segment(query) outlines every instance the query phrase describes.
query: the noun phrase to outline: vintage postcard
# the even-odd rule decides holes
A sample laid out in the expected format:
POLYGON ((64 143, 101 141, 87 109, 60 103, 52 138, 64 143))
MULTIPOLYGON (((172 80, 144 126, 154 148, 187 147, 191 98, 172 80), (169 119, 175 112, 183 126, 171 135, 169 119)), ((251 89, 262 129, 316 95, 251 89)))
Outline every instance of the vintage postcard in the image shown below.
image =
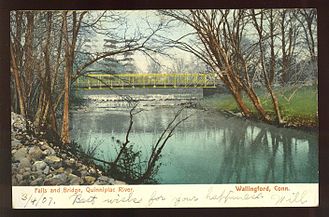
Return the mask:
POLYGON ((313 8, 291 8, 287 9, 253 9, 121 10, 13 10, 10 14, 11 127, 12 204, 14 209, 98 208, 261 207, 314 207, 319 205, 318 132, 318 77, 317 10, 313 8))

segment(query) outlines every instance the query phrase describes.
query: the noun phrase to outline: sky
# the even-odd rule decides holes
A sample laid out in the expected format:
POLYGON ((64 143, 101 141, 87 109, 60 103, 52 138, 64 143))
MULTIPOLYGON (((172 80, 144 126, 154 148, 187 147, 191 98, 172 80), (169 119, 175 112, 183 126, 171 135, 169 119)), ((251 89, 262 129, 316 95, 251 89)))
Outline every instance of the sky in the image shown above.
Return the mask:
MULTIPOLYGON (((138 29, 147 36, 150 31, 148 23, 153 27, 157 25, 160 21, 160 17, 156 15, 156 11, 152 10, 133 10, 129 11, 117 11, 117 12, 126 16, 128 28, 125 28, 125 26, 120 26, 110 31, 116 31, 119 35, 128 34, 134 34, 138 29)), ((137 67, 140 73, 147 72, 148 66, 152 60, 144 54, 140 52, 136 52, 133 56, 134 62, 137 67)), ((161 36, 169 37, 173 39, 176 39, 190 31, 192 31, 185 26, 179 25, 165 31, 161 31, 161 36)), ((171 58, 161 55, 151 54, 153 58, 159 61, 162 66, 163 72, 167 71, 172 67, 173 61, 171 58)), ((187 60, 187 62, 191 60, 191 54, 185 52, 178 49, 173 48, 167 51, 170 57, 187 60)), ((105 37, 99 34, 92 38, 93 44, 92 46, 94 51, 101 50, 104 42, 105 37)), ((108 23, 109 28, 113 28, 114 23, 108 23)))

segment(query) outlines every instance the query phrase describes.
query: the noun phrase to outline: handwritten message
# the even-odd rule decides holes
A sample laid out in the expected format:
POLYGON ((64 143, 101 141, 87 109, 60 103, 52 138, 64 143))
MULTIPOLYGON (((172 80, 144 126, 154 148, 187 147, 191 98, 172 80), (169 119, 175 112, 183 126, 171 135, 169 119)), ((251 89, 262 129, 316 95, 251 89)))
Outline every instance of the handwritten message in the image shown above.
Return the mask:
POLYGON ((29 186, 25 187, 17 186, 13 186, 13 208, 19 209, 38 208, 120 208, 151 208, 174 207, 309 207, 318 205, 318 184, 281 184, 283 185, 271 184, 260 185, 254 184, 248 185, 136 185, 114 186, 51 186, 35 187, 29 186))

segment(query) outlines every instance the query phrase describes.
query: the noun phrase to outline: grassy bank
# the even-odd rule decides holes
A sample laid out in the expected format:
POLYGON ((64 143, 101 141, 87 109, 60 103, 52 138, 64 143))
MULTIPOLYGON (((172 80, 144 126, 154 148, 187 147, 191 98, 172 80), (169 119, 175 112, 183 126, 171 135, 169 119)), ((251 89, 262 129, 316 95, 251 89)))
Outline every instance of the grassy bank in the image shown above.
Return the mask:
MULTIPOLYGON (((291 126, 301 127, 314 128, 318 126, 318 94, 316 86, 309 86, 305 87, 300 87, 298 88, 294 87, 278 88, 274 90, 277 95, 283 119, 291 126)), ((209 109, 226 110, 234 112, 240 112, 239 108, 234 99, 230 94, 219 94, 204 99, 201 103, 202 106, 209 109)), ((266 90, 258 89, 257 93, 265 109, 270 115, 274 117, 274 112, 272 102, 270 96, 266 90)), ((244 100, 247 105, 255 116, 257 113, 251 102, 249 100, 247 96, 244 96, 244 100)))

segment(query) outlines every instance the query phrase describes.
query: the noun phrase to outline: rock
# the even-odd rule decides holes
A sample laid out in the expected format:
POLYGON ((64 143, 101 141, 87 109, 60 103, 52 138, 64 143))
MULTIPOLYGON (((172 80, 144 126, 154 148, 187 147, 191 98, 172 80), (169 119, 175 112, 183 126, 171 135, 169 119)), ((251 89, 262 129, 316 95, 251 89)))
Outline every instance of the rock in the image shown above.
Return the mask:
POLYGON ((44 185, 62 185, 66 184, 68 178, 67 178, 66 174, 62 174, 64 173, 56 175, 51 178, 47 179, 44 181, 44 185))
POLYGON ((35 134, 30 134, 26 132, 26 121, 22 116, 12 113, 12 139, 11 143, 12 165, 12 184, 22 186, 58 185, 76 185, 87 184, 102 185, 113 184, 122 185, 126 184, 125 182, 117 181, 112 178, 102 175, 102 171, 98 169, 92 164, 86 164, 79 160, 79 155, 70 152, 65 149, 62 150, 61 148, 50 143, 44 138, 39 137, 44 133, 38 131, 32 127, 35 134))
POLYGON ((13 138, 11 142, 11 146, 12 148, 16 148, 20 146, 21 144, 22 143, 18 140, 14 138, 13 138))
POLYGON ((82 179, 79 177, 73 174, 69 174, 71 175, 68 175, 68 178, 71 185, 79 185, 83 183, 83 179, 82 179))
POLYGON ((21 174, 17 174, 16 176, 17 182, 21 182, 23 179, 23 175, 21 174))
POLYGON ((69 160, 69 164, 71 164, 71 165, 75 164, 76 160, 75 162, 75 159, 71 158, 69 160))
POLYGON ((30 157, 34 160, 40 160, 43 155, 43 153, 41 149, 37 146, 32 146, 34 147, 30 148, 29 153, 30 157))
POLYGON ((116 180, 114 180, 113 185, 126 185, 126 183, 122 181, 116 180))
POLYGON ((60 174, 65 172, 63 171, 65 171, 63 167, 61 167, 57 169, 53 172, 56 174, 60 174))
POLYGON ((77 162, 72 158, 69 159, 66 159, 65 162, 66 165, 70 167, 74 167, 77 165, 75 163, 77 162))
POLYGON ((62 158, 66 158, 67 156, 68 155, 64 153, 62 154, 61 155, 62 158))
POLYGON ((20 134, 16 134, 15 137, 17 140, 22 140, 24 137, 20 134))
POLYGON ((25 172, 21 175, 23 175, 23 179, 29 179, 31 175, 30 172, 25 172))
POLYGON ((50 171, 50 167, 48 166, 46 166, 46 167, 43 171, 44 174, 47 175, 48 175, 50 171))
POLYGON ((114 179, 112 178, 110 178, 106 176, 100 176, 94 184, 95 185, 106 185, 110 184, 114 182, 114 179))
POLYGON ((53 148, 49 147, 46 149, 48 150, 50 155, 54 155, 55 154, 55 150, 53 148))
POLYGON ((29 159, 28 158, 24 158, 20 160, 19 168, 22 168, 31 167, 31 164, 29 159))
POLYGON ((43 151, 48 149, 50 147, 48 145, 44 144, 40 146, 41 150, 43 150, 43 151))
POLYGON ((42 151, 43 149, 43 154, 46 155, 55 155, 55 150, 47 145, 42 145, 41 148, 42 151))
POLYGON ((71 174, 73 172, 72 168, 66 168, 65 171, 66 174, 71 174))
POLYGON ((52 155, 50 156, 46 156, 45 161, 47 163, 51 166, 55 168, 57 168, 61 167, 62 163, 61 160, 62 162, 61 158, 60 158, 56 156, 52 155))
POLYGON ((42 185, 43 181, 44 180, 40 177, 30 182, 30 185, 33 186, 38 186, 42 185))
POLYGON ((21 149, 17 150, 13 156, 13 160, 15 161, 19 161, 27 156, 27 148, 23 147, 25 148, 19 148, 21 149))
POLYGON ((88 172, 86 170, 82 170, 80 171, 81 177, 83 177, 87 176, 88 172))
POLYGON ((89 168, 88 172, 91 174, 95 174, 96 172, 97 171, 93 168, 89 168))
POLYGON ((84 178, 87 184, 93 184, 95 182, 96 178, 91 176, 85 176, 84 178))
POLYGON ((22 115, 19 115, 12 112, 11 115, 11 121, 12 129, 16 131, 19 130, 26 130, 26 124, 24 119, 22 115))
POLYGON ((33 164, 32 168, 37 171, 39 171, 43 170, 47 167, 47 163, 46 163, 43 161, 37 161, 33 164))

